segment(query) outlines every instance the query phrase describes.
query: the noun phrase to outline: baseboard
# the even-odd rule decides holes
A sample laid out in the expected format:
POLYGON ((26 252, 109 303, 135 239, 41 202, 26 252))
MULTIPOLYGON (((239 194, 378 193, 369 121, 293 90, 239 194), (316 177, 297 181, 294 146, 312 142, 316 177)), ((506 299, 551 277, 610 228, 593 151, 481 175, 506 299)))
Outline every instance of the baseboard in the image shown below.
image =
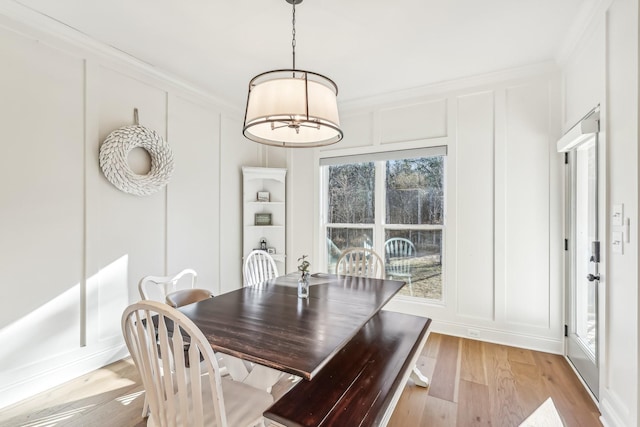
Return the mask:
POLYGON ((563 354, 563 339, 557 340, 545 337, 514 332, 480 327, 474 325, 443 321, 433 320, 431 331, 438 333, 489 342, 504 345, 528 349, 556 354, 563 354), (470 331, 473 331, 473 335, 470 335, 470 331))
POLYGON ((601 393, 599 407, 601 414, 600 420, 604 427, 623 427, 631 425, 630 416, 629 412, 623 403, 614 395, 601 387, 601 393))
POLYGON ((21 369, 21 375, 13 380, 5 381, 0 390, 0 410, 42 392, 57 386, 123 358, 129 353, 123 344, 119 344, 92 350, 86 347, 78 349, 37 365, 38 370, 26 368, 21 369))

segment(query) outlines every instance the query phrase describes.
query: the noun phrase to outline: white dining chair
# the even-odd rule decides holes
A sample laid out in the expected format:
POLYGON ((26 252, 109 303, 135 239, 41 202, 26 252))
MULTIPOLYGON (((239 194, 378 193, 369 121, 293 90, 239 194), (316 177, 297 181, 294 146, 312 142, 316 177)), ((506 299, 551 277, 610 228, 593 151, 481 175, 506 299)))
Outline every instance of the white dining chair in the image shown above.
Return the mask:
POLYGON ((410 294, 413 295, 412 282, 412 260, 415 256, 416 252, 415 245, 409 240, 405 238, 394 237, 389 239, 385 243, 385 269, 387 278, 395 278, 406 279, 410 294))
MULTIPOLYGON (((193 303, 213 296, 209 290, 195 288, 197 280, 197 272, 192 269, 184 269, 176 274, 169 276, 155 276, 151 275, 143 277, 139 282, 138 287, 140 295, 143 300, 150 300, 169 304, 174 307, 185 305, 187 303, 193 303), (177 289, 180 283, 183 289, 177 289)), ((147 417, 149 413, 149 408, 146 394, 143 406, 142 417, 147 417)))
POLYGON ((273 278, 278 277, 278 270, 274 259, 266 251, 260 250, 252 250, 246 258, 243 266, 244 286, 252 286, 273 278))
POLYGON ((143 277, 139 282, 138 287, 141 299, 146 300, 152 300, 161 302, 165 302, 167 294, 176 291, 178 288, 178 283, 183 284, 182 288, 195 288, 197 280, 197 272, 192 269, 184 269, 176 274, 169 276, 155 276, 151 275, 143 277), (189 286, 183 286, 185 282, 189 286))
POLYGON ((381 258, 374 250, 362 247, 353 247, 343 250, 338 260, 336 266, 336 274, 340 275, 344 275, 368 277, 382 279, 384 275, 384 264, 381 258))
POLYGON ((169 305, 175 308, 181 307, 190 304, 198 302, 213 297, 213 294, 209 290, 203 289, 193 288, 195 289, 183 289, 168 293, 165 302, 169 305))
POLYGON ((149 405, 148 426, 194 426, 239 427, 264 425, 262 414, 273 402, 273 398, 268 392, 254 388, 246 384, 221 377, 218 363, 210 344, 199 329, 182 313, 166 304, 155 301, 141 301, 126 308, 122 317, 122 329, 126 344, 142 379, 149 405), (189 349, 185 356, 184 349, 185 343, 189 343, 189 349), (172 333, 178 330, 182 333, 172 333))

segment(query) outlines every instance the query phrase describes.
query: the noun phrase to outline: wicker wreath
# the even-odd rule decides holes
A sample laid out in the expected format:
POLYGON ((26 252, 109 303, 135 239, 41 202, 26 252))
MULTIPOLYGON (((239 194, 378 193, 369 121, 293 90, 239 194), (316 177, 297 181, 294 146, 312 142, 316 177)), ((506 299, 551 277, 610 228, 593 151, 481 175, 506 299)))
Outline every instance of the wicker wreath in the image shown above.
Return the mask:
POLYGON ((100 148, 99 160, 100 166, 106 178, 121 191, 138 196, 144 196, 152 194, 158 191, 168 183, 174 168, 172 151, 167 143, 156 132, 141 125, 131 125, 116 130, 110 133, 100 148), (128 153, 135 148, 142 148, 149 153, 151 160, 151 170, 145 175, 139 175, 132 171, 128 163, 128 153))

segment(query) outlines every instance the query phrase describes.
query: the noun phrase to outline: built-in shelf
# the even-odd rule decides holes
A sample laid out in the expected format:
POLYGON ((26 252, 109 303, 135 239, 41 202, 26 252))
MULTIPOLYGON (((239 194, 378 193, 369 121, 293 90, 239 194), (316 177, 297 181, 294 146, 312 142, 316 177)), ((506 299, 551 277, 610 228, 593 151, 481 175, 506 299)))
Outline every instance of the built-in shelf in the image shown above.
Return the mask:
POLYGON ((260 248, 260 240, 265 238, 267 248, 272 248, 276 253, 272 255, 276 263, 279 273, 284 274, 285 270, 286 251, 285 247, 286 201, 285 181, 287 169, 275 168, 243 167, 243 258, 256 248, 260 248), (271 225, 255 225, 255 214, 271 214, 271 225), (269 192, 269 201, 258 201, 258 192, 262 193, 269 192))
POLYGON ((283 205, 286 203, 284 202, 259 202, 256 201, 252 202, 246 202, 247 205, 266 206, 272 205, 275 206, 283 205))

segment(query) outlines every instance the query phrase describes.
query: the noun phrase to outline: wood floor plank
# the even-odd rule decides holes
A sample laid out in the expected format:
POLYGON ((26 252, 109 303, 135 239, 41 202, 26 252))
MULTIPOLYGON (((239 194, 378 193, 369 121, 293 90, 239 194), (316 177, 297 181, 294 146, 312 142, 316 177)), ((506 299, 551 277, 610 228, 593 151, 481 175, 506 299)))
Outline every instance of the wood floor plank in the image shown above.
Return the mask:
POLYGON ((561 356, 546 353, 536 352, 534 358, 541 372, 542 378, 550 394, 559 413, 567 425, 578 425, 582 427, 597 426, 601 425, 598 419, 594 419, 598 412, 589 395, 569 366, 567 361, 561 356), (585 410, 579 411, 574 410, 577 407, 585 408, 585 410))
POLYGON ((457 426, 461 427, 474 426, 493 426, 491 417, 488 386, 474 382, 465 380, 461 380, 459 390, 459 400, 457 412, 457 426))
POLYGON ((513 347, 507 347, 508 358, 510 362, 511 361, 533 365, 535 365, 535 361, 531 350, 513 347))
POLYGON ((424 403, 424 410, 419 423, 412 423, 404 424, 404 426, 437 427, 445 427, 456 426, 457 420, 457 405, 456 403, 426 395, 424 403))
POLYGON ((404 427, 416 424, 416 420, 422 419, 425 406, 425 402, 428 392, 425 388, 417 386, 413 384, 407 384, 393 414, 391 419, 388 424, 389 427, 404 427))
POLYGON ((427 342, 423 350, 423 355, 432 358, 437 358, 439 350, 440 342, 443 335, 436 333, 430 332, 427 342))
POLYGON ((518 401, 522 409, 525 419, 532 413, 542 404, 546 401, 549 396, 549 392, 543 380, 541 371, 536 364, 522 363, 514 361, 510 361, 511 371, 515 380, 516 393, 518 401))
POLYGON ((4 419, 8 420, 6 425, 22 425, 39 422, 40 424, 45 420, 54 420, 64 418, 65 422, 102 407, 105 403, 127 394, 132 390, 140 387, 140 378, 133 362, 129 359, 113 363, 76 379, 12 406, 0 412, 0 420, 4 419))
POLYGON ((83 427, 93 425, 94 420, 99 419, 109 420, 110 425, 122 427, 141 427, 146 426, 146 420, 141 416, 144 399, 144 388, 140 385, 124 395, 106 402, 101 406, 85 412, 81 416, 75 417, 69 420, 65 427, 83 427), (136 417, 131 415, 137 414, 136 417))
POLYGON ((496 426, 517 426, 525 417, 516 395, 516 386, 515 382, 508 359, 508 352, 507 347, 488 343, 483 343, 487 361, 487 372, 489 391, 491 414, 496 426))
MULTIPOLYGON (((416 364, 431 380, 430 388, 421 388, 409 380, 388 425, 393 427, 420 426, 462 427, 471 426, 517 426, 548 398, 552 399, 555 406, 567 426, 601 427, 598 409, 563 357, 561 356, 453 337, 432 333, 416 364), (482 377, 481 370, 488 384, 479 384, 482 377), (448 398, 435 397, 434 393, 448 398)), ((130 360, 123 360, 0 411, 0 427, 43 427, 48 426, 65 427, 88 426, 97 427, 141 427, 147 424, 141 416, 143 395, 137 370, 130 360)))
POLYGON ((473 382, 479 384, 487 385, 487 382, 485 366, 485 357, 483 347, 481 342, 476 340, 470 340, 466 339, 462 340, 461 349, 461 363, 460 378, 461 380, 473 382))
POLYGON ((452 402, 456 401, 456 393, 457 383, 455 379, 459 376, 458 370, 459 366, 459 359, 460 339, 456 337, 442 335, 440 339, 439 349, 437 357, 437 360, 429 390, 429 395, 440 399, 452 402))
POLYGON ((416 366, 420 371, 424 375, 428 378, 431 379, 433 376, 437 359, 423 356, 420 356, 416 362, 416 366))

